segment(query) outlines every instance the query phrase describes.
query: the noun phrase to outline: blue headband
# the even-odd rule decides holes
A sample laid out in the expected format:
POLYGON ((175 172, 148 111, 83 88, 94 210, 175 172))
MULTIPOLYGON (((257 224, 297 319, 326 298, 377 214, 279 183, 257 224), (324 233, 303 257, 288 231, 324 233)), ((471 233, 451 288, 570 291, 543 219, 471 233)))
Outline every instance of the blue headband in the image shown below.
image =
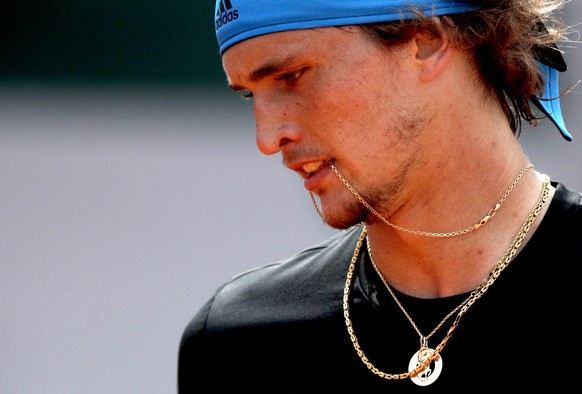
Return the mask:
POLYGON ((247 38, 270 33, 308 28, 324 27, 383 22, 414 18, 409 6, 413 6, 430 16, 460 13, 471 11, 478 8, 471 1, 451 0, 217 0, 215 11, 215 28, 221 54, 229 47, 247 38))
MULTIPOLYGON (((414 18, 415 14, 411 10, 411 6, 422 11, 425 15, 432 16, 470 12, 479 8, 476 1, 466 0, 217 0, 215 10, 215 29, 221 55, 231 46, 248 38, 271 33, 291 30, 371 23, 377 23, 414 18)), ((546 84, 544 94, 534 102, 558 128, 565 139, 572 140, 572 136, 568 133, 563 120, 558 99, 559 91, 557 72, 554 68, 541 64, 541 69, 546 78, 546 84)))

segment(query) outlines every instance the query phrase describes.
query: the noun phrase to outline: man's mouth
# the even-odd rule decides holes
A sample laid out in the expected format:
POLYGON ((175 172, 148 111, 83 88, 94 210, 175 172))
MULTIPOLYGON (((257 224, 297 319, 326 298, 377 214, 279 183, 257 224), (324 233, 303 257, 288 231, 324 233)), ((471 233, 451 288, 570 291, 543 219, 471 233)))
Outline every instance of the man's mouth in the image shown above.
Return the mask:
POLYGON ((309 175, 318 170, 325 162, 321 160, 320 161, 316 161, 308 163, 304 165, 303 164, 302 170, 309 175))

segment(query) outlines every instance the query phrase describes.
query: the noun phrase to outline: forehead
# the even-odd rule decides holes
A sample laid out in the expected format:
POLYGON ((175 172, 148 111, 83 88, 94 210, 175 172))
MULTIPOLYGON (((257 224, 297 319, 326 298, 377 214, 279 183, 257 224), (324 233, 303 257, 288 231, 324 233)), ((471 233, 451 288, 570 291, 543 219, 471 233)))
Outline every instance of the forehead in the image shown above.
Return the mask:
POLYGON ((237 70, 250 68, 276 61, 277 63, 290 62, 294 59, 312 57, 332 56, 339 52, 344 53, 348 47, 353 47, 357 40, 361 40, 364 36, 355 26, 346 27, 332 27, 309 29, 293 30, 262 35, 244 40, 227 49, 222 57, 223 65, 225 70, 229 76, 237 70))

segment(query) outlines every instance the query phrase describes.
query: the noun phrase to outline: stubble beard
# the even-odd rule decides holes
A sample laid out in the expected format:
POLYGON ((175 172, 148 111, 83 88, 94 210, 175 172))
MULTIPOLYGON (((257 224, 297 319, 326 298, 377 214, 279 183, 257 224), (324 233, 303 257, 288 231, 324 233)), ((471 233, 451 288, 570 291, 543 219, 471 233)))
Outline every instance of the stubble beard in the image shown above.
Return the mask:
MULTIPOLYGON (((325 223, 331 227, 340 230, 344 230, 363 223, 372 224, 380 222, 380 219, 370 212, 354 195, 346 197, 350 200, 342 203, 342 205, 334 209, 323 210, 322 218, 325 223)), ((404 178, 399 178, 389 183, 383 185, 365 193, 359 190, 358 192, 366 202, 376 210, 382 212, 387 216, 390 216, 390 207, 394 206, 397 196, 401 190, 404 182, 404 178)))
POLYGON ((369 212, 361 203, 355 199, 330 213, 324 211, 323 218, 324 222, 331 227, 340 230, 344 230, 364 222, 368 216, 369 212))
MULTIPOLYGON (((356 188, 351 181, 347 180, 362 198, 373 208, 382 214, 385 218, 389 218, 397 208, 397 202, 398 198, 404 189, 406 184, 410 169, 414 164, 416 157, 414 156, 401 164, 394 178, 379 185, 366 189, 362 186, 356 188)), ((371 212, 368 209, 361 201, 346 188, 346 194, 339 206, 325 210, 324 206, 322 217, 325 223, 334 229, 344 230, 362 223, 373 224, 383 221, 371 212)))
MULTIPOLYGON (((399 197, 406 186, 412 168, 422 157, 420 150, 414 147, 408 157, 395 169, 393 178, 373 187, 367 189, 362 186, 360 191, 348 178, 347 180, 367 203, 387 219, 396 211, 399 197)), ((336 229, 344 230, 362 223, 371 224, 382 222, 382 220, 371 212, 352 193, 348 192, 350 194, 342 205, 331 212, 323 212, 323 219, 325 223, 336 229)), ((426 124, 425 120, 417 114, 422 113, 414 103, 410 108, 401 103, 399 120, 390 126, 391 132, 396 133, 401 144, 405 146, 412 144, 417 140, 426 124)))

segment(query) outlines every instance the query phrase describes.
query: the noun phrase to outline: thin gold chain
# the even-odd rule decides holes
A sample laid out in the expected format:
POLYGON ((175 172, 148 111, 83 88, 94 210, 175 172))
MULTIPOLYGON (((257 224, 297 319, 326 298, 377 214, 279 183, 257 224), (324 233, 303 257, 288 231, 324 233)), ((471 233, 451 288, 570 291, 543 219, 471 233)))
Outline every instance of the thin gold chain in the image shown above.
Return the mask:
POLYGON ((445 316, 441 321, 432 331, 429 335, 425 336, 422 334, 410 315, 405 309, 387 282, 385 278, 380 271, 373 257, 370 242, 368 237, 366 237, 367 248, 370 259, 375 270, 394 300, 405 315, 421 339, 421 343, 425 343, 431 338, 445 322, 465 304, 472 298, 472 293, 462 302, 454 309, 445 316))
MULTIPOLYGON (((452 336, 459 323, 461 318, 467 311, 486 291, 491 286, 501 273, 509 264, 517 252, 536 218, 541 211, 548 198, 550 189, 550 180, 545 176, 542 187, 542 191, 534 207, 530 212, 509 247, 488 276, 487 280, 479 285, 461 305, 454 321, 447 333, 431 355, 418 364, 415 368, 408 372, 397 374, 392 374, 384 372, 375 367, 362 350, 354 330, 351 320, 349 310, 349 298, 356 264, 363 241, 367 238, 365 224, 363 227, 351 260, 347 273, 343 296, 343 304, 344 318, 347 330, 353 345, 358 355, 367 368, 379 377, 390 380, 396 380, 409 378, 414 376, 425 369, 430 363, 437 359, 447 343, 452 336)), ((444 323, 442 322, 439 327, 444 323)))
MULTIPOLYGON (((482 227, 491 219, 500 208, 502 204, 524 175, 529 169, 535 167, 530 163, 526 164, 520 171, 509 187, 505 191, 499 200, 492 209, 490 209, 484 217, 480 221, 475 224, 460 230, 448 232, 432 232, 405 228, 390 222, 369 204, 354 188, 332 163, 330 163, 331 168, 342 182, 348 189, 365 207, 385 224, 398 230, 417 235, 432 237, 439 237, 444 238, 449 237, 453 237, 469 233, 482 227)), ((319 211, 312 194, 311 197, 318 213, 319 211)))

